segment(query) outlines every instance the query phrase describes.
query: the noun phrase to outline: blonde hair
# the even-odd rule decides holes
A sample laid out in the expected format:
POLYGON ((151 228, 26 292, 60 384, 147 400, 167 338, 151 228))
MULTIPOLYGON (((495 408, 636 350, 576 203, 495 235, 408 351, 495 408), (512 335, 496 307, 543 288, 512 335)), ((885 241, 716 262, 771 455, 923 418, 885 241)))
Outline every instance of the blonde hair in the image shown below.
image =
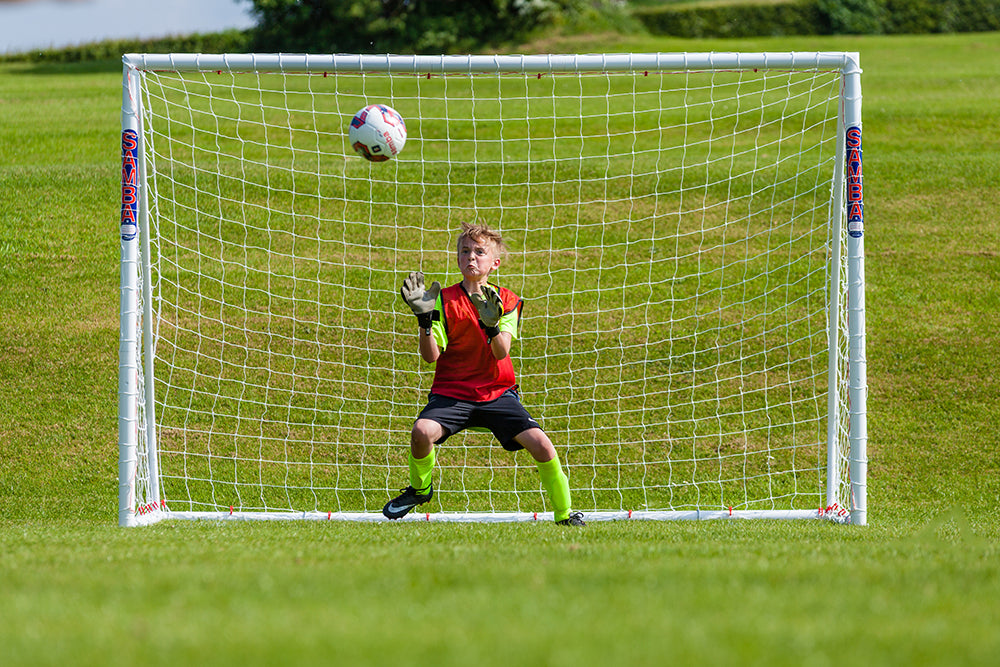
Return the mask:
POLYGON ((502 256, 506 251, 506 246, 500 233, 493 230, 484 224, 469 222, 463 222, 456 246, 460 250, 463 241, 470 240, 480 243, 487 242, 493 243, 498 256, 502 256))

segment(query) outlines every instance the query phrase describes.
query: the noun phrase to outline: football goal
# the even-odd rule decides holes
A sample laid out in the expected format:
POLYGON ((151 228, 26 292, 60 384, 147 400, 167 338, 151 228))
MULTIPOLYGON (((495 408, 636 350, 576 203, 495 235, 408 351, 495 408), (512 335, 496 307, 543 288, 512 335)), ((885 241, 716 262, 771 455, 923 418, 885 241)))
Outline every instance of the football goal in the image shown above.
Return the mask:
MULTIPOLYGON (((866 523, 866 377, 860 67, 854 52, 482 56, 256 55, 130 54, 123 57, 119 402, 119 523, 130 527, 168 518, 352 520, 384 521, 380 508, 406 484, 410 427, 427 397, 434 368, 420 360, 414 316, 398 295, 402 278, 416 269, 445 286, 460 281, 454 245, 462 221, 481 221, 502 232, 509 251, 494 279, 524 298, 520 336, 511 351, 523 401, 554 442, 570 481, 574 506, 590 521, 621 519, 827 518, 846 523, 866 523), (351 117, 368 104, 385 104, 401 114, 408 133, 404 149, 392 160, 369 162, 347 141, 351 117)), ((530 521, 552 516, 530 455, 504 451, 488 433, 462 432, 438 447, 433 499, 405 520, 530 521)))

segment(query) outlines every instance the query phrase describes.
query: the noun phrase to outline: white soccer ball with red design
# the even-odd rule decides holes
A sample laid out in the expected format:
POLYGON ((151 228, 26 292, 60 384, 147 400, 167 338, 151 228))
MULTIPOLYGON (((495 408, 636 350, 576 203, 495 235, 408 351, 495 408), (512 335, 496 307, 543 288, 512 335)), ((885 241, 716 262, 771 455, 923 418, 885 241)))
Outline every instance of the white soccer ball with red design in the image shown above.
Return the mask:
POLYGON ((352 119, 349 130, 349 142, 356 152, 369 161, 378 162, 386 161, 399 154, 405 144, 407 133, 405 122, 399 113, 390 107, 380 104, 373 104, 363 108, 352 119))

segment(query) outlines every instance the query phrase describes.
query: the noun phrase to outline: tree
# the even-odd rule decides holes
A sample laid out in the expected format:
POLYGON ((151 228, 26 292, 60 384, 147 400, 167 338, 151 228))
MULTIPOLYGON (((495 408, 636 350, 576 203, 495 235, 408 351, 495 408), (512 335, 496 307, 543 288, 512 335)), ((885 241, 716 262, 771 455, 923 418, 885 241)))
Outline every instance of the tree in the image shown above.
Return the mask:
POLYGON ((257 51, 313 52, 401 53, 444 52, 466 49, 477 44, 505 40, 530 23, 526 20, 538 13, 528 10, 535 4, 516 0, 441 0, 431 1, 405 0, 249 0, 258 22, 252 47, 257 51))
POLYGON ((252 44, 253 50, 270 52, 363 53, 447 53, 475 51, 484 47, 527 38, 531 32, 571 21, 593 27, 602 23, 594 18, 626 15, 622 0, 243 0, 252 4, 252 11, 258 21, 252 44))

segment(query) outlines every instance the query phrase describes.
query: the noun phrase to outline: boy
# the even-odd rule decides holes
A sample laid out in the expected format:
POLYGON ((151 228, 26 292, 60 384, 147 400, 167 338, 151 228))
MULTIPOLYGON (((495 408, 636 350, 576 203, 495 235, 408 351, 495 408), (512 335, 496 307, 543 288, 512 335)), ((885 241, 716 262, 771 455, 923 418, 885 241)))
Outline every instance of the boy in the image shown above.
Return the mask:
POLYGON ((484 225, 463 223, 457 246, 457 261, 463 280, 443 290, 437 281, 425 287, 423 273, 413 272, 404 280, 400 293, 419 320, 418 347, 422 359, 436 365, 429 401, 412 426, 409 461, 410 485, 382 509, 388 519, 400 519, 416 506, 432 499, 433 491, 431 481, 435 457, 434 446, 467 427, 488 428, 507 451, 526 449, 535 459, 543 485, 552 503, 557 525, 585 526, 582 513, 572 512, 569 486, 553 444, 520 402, 509 350, 517 335, 523 301, 509 289, 488 285, 489 274, 499 266, 505 248, 501 236, 484 225))

